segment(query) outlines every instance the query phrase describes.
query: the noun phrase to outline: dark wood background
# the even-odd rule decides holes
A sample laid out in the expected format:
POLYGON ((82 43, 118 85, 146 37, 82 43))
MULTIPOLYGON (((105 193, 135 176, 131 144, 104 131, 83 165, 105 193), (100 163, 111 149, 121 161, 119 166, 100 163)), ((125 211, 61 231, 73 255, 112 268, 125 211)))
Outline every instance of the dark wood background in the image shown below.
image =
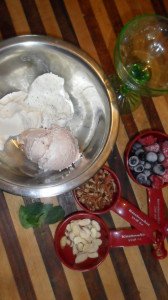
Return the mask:
MULTIPOLYGON (((97 270, 84 273, 72 271, 62 265, 56 256, 53 245, 53 237, 57 224, 34 230, 21 228, 18 218, 18 211, 21 204, 30 202, 33 200, 16 196, 0 191, 0 300, 51 300, 55 299, 59 300, 118 299, 168 300, 168 258, 158 261, 152 257, 150 246, 131 247, 111 249, 106 259, 97 270)), ((6 39, 13 36, 32 33, 37 34, 49 35, 63 39, 80 47, 85 51, 101 65, 104 71, 108 75, 114 72, 113 59, 113 51, 116 37, 124 24, 134 16, 145 13, 156 13, 167 17, 168 9, 168 0, 49 0, 0 0, 0 39, 6 39)), ((147 211, 146 191, 128 178, 123 163, 123 155, 126 145, 131 138, 141 130, 149 128, 161 130, 168 133, 168 96, 149 99, 151 98, 142 98, 142 105, 132 114, 121 117, 119 132, 116 143, 107 163, 118 176, 121 182, 123 196, 145 212, 147 211)), ((44 202, 59 203, 64 206, 67 214, 78 209, 70 192, 58 197, 40 199, 44 202)), ((102 217, 111 228, 127 227, 130 225, 114 213, 108 213, 102 217)), ((166 205, 168 205, 168 187, 163 190, 166 205)))

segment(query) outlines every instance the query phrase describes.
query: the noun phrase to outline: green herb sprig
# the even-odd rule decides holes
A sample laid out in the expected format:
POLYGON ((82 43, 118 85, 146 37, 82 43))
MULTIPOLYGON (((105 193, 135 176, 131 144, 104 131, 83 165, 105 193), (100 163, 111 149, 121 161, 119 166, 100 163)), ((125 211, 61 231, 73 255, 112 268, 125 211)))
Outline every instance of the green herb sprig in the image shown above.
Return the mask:
POLYGON ((21 223, 24 228, 28 228, 32 227, 35 228, 40 227, 44 224, 53 224, 59 221, 64 218, 65 213, 62 207, 60 206, 53 206, 53 204, 46 204, 39 202, 34 202, 36 203, 32 203, 25 206, 21 205, 20 209, 19 210, 19 218, 21 223))

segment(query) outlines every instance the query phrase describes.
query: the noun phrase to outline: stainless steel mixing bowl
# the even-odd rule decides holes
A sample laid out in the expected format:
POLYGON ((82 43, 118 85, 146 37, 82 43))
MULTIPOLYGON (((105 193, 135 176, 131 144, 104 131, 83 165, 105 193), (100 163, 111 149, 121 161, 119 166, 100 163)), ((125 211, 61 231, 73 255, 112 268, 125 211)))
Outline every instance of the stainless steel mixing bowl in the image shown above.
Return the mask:
POLYGON ((21 150, 17 148, 14 137, 8 140, 4 150, 0 152, 0 188, 11 193, 21 195, 33 197, 47 197, 61 194, 73 189, 92 177, 105 162, 111 152, 117 136, 119 117, 114 94, 107 78, 101 68, 86 53, 66 42, 46 36, 28 35, 24 36, 20 36, 0 42, 0 98, 8 93, 20 90, 24 91, 28 91, 29 87, 36 77, 44 73, 51 72, 64 78, 65 82, 65 88, 71 98, 75 111, 74 116, 69 126, 73 133, 78 139, 82 157, 77 163, 70 168, 59 172, 44 172, 38 169, 36 165, 26 159, 21 150))

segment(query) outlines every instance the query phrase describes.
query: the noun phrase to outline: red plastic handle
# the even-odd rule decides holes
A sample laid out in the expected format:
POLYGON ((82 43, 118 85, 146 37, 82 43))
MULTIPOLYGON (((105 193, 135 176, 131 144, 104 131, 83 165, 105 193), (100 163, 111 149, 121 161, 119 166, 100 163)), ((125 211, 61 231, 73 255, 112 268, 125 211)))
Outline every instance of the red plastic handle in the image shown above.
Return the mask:
POLYGON ((162 239, 164 238, 163 234, 164 231, 162 227, 156 222, 133 205, 127 201, 123 199, 119 198, 114 204, 112 208, 112 210, 118 214, 132 225, 137 229, 142 232, 146 234, 153 242, 156 242, 157 235, 157 231, 163 233, 158 236, 162 239))
MULTIPOLYGON (((161 189, 150 189, 152 188, 148 189, 147 188, 148 204, 149 217, 152 218, 158 222, 156 223, 163 225, 165 233, 166 236, 167 234, 167 227, 165 224, 165 205, 163 196, 162 191, 161 189)), ((166 257, 167 256, 167 252, 164 245, 164 241, 163 240, 159 241, 161 240, 157 241, 153 244, 153 249, 152 253, 154 257, 158 259, 162 259, 166 257)))
POLYGON ((147 189, 148 202, 148 206, 149 214, 150 218, 152 218, 157 221, 158 224, 163 224, 165 219, 165 205, 163 196, 162 191, 161 189, 153 189, 149 188, 151 189, 147 189))
POLYGON ((118 247, 133 246, 137 246, 146 244, 150 244, 152 243, 151 239, 147 237, 144 233, 138 231, 138 230, 134 228, 135 229, 130 229, 114 230, 110 230, 110 247, 118 247))

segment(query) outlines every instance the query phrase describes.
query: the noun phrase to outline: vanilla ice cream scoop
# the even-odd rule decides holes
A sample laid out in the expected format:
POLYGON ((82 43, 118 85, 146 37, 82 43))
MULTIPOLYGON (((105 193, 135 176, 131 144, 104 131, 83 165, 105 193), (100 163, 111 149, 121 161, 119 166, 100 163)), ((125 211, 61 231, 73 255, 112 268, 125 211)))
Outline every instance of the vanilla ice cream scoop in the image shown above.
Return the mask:
POLYGON ((68 129, 61 127, 56 125, 48 129, 43 128, 35 129, 28 129, 18 136, 18 141, 26 155, 32 162, 37 163, 40 168, 46 171, 49 170, 58 170, 60 171, 71 166, 72 164, 80 158, 80 154, 77 140, 68 129))

